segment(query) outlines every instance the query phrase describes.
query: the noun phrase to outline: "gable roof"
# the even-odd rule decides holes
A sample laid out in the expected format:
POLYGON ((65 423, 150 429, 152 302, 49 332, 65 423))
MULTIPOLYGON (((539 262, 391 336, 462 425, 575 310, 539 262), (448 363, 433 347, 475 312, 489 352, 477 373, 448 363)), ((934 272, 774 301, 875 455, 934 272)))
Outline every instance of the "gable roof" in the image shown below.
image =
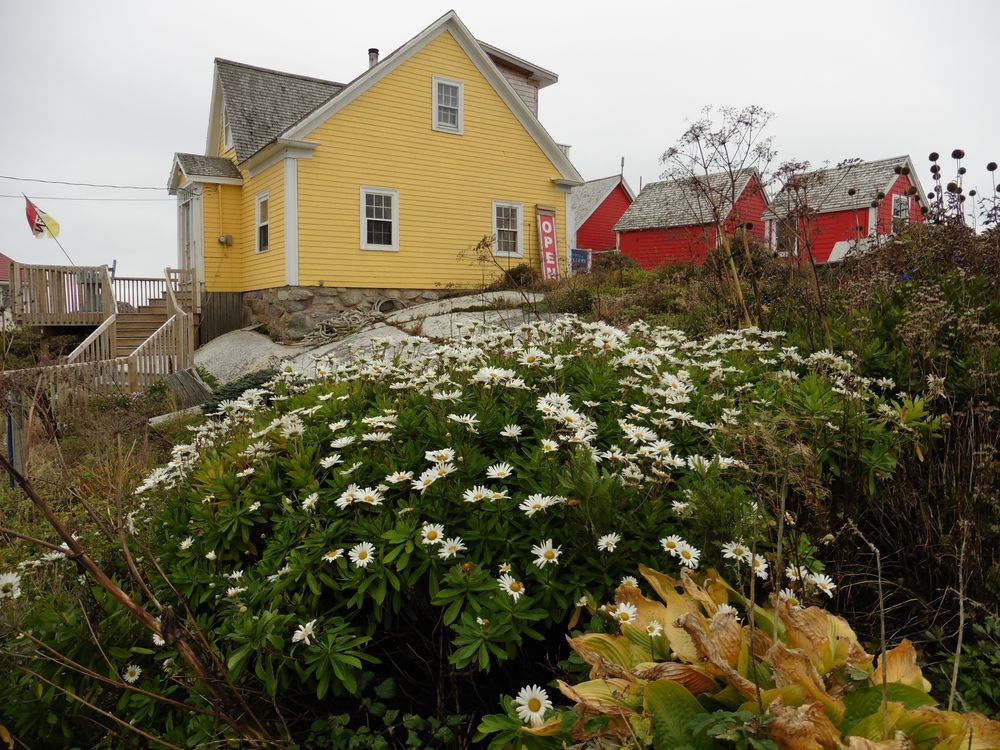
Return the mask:
POLYGON ((242 176, 231 160, 227 158, 184 153, 175 153, 168 182, 168 192, 172 195, 176 194, 183 184, 189 181, 194 182, 225 184, 243 184, 242 176))
POLYGON ((591 180, 572 188, 571 193, 575 228, 579 229, 594 212, 615 189, 620 184, 629 196, 631 200, 635 201, 635 196, 622 175, 615 175, 608 177, 591 180))
POLYGON ((298 121, 344 89, 344 84, 252 66, 216 57, 215 63, 217 79, 221 88, 226 116, 231 130, 237 163, 244 162, 298 121))
MULTIPOLYGON (((721 172, 702 177, 675 178, 647 184, 616 225, 615 231, 629 231, 688 226, 699 226, 714 223, 714 203, 722 209, 722 220, 727 217, 732 209, 732 182, 728 173, 721 172)), ((736 173, 735 193, 738 198, 742 195, 751 179, 755 177, 760 184, 759 174, 756 169, 744 169, 736 173)))
POLYGON ((880 191, 887 192, 899 176, 896 170, 904 167, 908 169, 908 176, 924 205, 929 204, 909 156, 904 156, 846 165, 806 173, 794 177, 785 184, 764 213, 765 219, 777 219, 783 217, 806 201, 810 210, 816 213, 827 213, 846 210, 867 209, 880 191), (848 193, 852 188, 856 191, 854 195, 848 193))
POLYGON ((555 74, 476 40, 454 12, 450 11, 420 33, 346 84, 302 76, 216 59, 216 77, 213 91, 206 151, 211 156, 218 156, 224 106, 233 137, 237 163, 242 165, 256 155, 255 162, 267 159, 264 149, 294 147, 307 149, 316 146, 300 140, 347 105, 445 31, 451 34, 559 172, 555 180, 569 186, 584 182, 573 165, 496 66, 490 56, 525 69, 545 85, 556 80, 555 74))

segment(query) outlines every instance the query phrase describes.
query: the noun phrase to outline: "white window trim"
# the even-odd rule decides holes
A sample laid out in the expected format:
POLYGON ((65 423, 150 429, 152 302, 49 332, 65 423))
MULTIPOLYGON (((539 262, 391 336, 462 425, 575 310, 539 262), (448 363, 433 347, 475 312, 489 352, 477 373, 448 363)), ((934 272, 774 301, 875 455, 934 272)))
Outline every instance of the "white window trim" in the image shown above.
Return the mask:
POLYGON ((223 146, 223 150, 226 151, 233 148, 233 140, 231 124, 230 125, 226 111, 226 105, 224 100, 222 103, 222 121, 223 137, 224 141, 223 146))
POLYGON ((269 251, 272 243, 272 237, 270 231, 270 219, 271 213, 269 201, 269 190, 257 194, 255 201, 255 223, 254 227, 255 247, 255 251, 258 253, 269 251), (265 224, 261 222, 261 214, 260 210, 261 204, 265 199, 268 203, 268 219, 266 223, 268 230, 268 247, 263 250, 260 247, 260 234, 259 229, 265 224))
POLYGON ((497 200, 493 200, 491 212, 492 214, 492 235, 495 241, 492 251, 494 255, 499 257, 524 258, 524 236, 525 232, 523 204, 506 201, 497 200), (497 207, 508 207, 517 209, 518 213, 517 251, 513 253, 503 252, 496 249, 498 244, 497 213, 497 207))
POLYGON ((436 131, 457 134, 464 134, 464 86, 463 82, 438 76, 433 76, 432 81, 432 129, 436 131), (440 124, 438 120, 438 84, 440 83, 458 87, 458 104, 457 127, 451 127, 440 124))
POLYGON ((900 204, 905 200, 906 210, 905 225, 907 226, 912 222, 910 197, 904 194, 894 194, 892 197, 892 202, 890 216, 890 221, 892 225, 891 231, 895 231, 895 223, 897 219, 896 214, 896 210, 897 200, 900 204))
POLYGON ((399 189, 370 186, 360 186, 359 213, 360 219, 359 230, 360 248, 364 250, 394 252, 399 250, 399 189), (367 241, 367 227, 366 204, 365 198, 366 194, 386 194, 392 196, 392 245, 370 245, 367 241))

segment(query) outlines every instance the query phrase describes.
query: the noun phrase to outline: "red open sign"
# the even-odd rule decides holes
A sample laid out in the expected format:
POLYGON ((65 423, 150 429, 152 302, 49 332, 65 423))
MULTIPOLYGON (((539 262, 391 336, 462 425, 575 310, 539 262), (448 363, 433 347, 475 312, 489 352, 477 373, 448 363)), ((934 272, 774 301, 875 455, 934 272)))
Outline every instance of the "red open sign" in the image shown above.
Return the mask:
POLYGON ((558 251, 556 233, 556 220, 554 215, 546 213, 538 213, 538 221, 542 276, 544 281, 555 280, 559 279, 559 270, 558 251))

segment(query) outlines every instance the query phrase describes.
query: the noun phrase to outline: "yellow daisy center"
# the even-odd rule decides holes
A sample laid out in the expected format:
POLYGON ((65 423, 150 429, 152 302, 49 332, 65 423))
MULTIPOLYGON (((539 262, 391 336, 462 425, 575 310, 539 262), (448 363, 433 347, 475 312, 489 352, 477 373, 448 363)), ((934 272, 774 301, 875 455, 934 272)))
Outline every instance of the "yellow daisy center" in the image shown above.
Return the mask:
POLYGON ((549 549, 551 550, 545 550, 544 555, 545 558, 550 560, 555 558, 555 554, 554 550, 549 549))
POLYGON ((521 583, 517 581, 515 581, 510 584, 510 590, 514 592, 520 592, 523 587, 521 583))
POLYGON ((628 622, 630 619, 630 613, 627 611, 620 611, 618 617, 623 622, 628 622))
POLYGON ((527 702, 527 707, 531 713, 536 713, 541 710, 542 704, 540 699, 536 697, 531 697, 527 702))
POLYGON ((432 530, 427 532, 426 538, 429 540, 434 540, 438 538, 438 533, 432 530))
POLYGON ((358 559, 361 560, 366 559, 368 556, 368 552, 365 550, 360 550, 357 554, 358 559))

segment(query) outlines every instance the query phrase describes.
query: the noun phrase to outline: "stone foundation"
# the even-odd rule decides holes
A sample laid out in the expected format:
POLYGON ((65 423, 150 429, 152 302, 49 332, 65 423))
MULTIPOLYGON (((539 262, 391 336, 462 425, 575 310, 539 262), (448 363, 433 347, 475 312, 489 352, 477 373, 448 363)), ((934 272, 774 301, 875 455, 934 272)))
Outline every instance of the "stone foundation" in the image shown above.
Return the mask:
POLYGON ((295 341, 302 339, 323 320, 343 311, 354 310, 371 313, 378 303, 381 312, 388 313, 416 304, 438 300, 442 292, 435 290, 405 289, 373 289, 311 286, 307 287, 285 287, 243 292, 243 313, 244 325, 262 324, 274 340, 295 341))

